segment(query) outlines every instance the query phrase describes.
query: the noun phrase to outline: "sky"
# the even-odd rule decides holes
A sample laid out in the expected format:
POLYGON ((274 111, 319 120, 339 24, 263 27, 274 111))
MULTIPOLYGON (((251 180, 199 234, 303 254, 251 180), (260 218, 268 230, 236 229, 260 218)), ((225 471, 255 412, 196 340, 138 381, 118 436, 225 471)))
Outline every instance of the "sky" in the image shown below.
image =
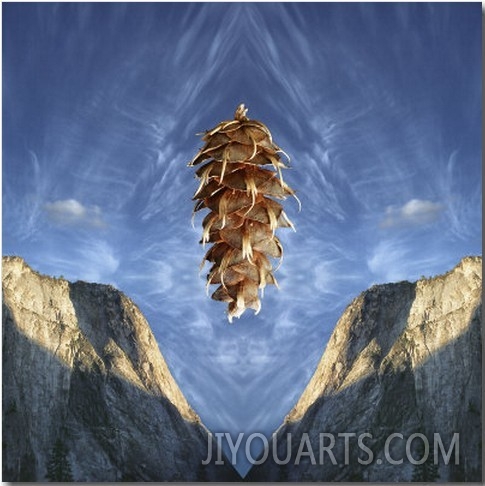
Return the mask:
MULTIPOLYGON (((465 255, 481 255, 481 3, 310 3, 61 3, 3 3, 3 84, 2 205, 3 255, 20 255, 37 271, 50 275, 114 285, 137 303, 150 323, 166 361, 186 398, 212 432, 272 434, 295 404, 312 375, 338 319, 351 300, 373 284, 420 279, 449 271, 465 255), (223 304, 205 296, 205 271, 198 272, 204 252, 200 244, 202 214, 191 225, 192 196, 197 187, 193 169, 186 166, 202 145, 199 134, 224 120, 231 120, 238 104, 245 103, 249 116, 267 124, 275 142, 291 156, 291 168, 284 173, 285 181, 296 190, 302 208, 291 198, 283 204, 297 231, 278 230, 286 255, 276 275, 281 289, 267 288, 257 317, 250 310, 229 325, 223 304)), ((238 467, 243 474, 250 465, 241 458, 238 467)))

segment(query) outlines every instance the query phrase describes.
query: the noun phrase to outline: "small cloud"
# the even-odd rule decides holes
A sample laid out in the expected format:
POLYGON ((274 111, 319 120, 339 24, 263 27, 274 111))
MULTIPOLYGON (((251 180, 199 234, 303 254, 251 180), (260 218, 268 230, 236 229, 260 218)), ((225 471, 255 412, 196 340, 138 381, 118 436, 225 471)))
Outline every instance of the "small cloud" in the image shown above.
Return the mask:
POLYGON ((45 204, 44 209, 46 212, 49 219, 56 224, 64 226, 77 225, 81 225, 102 228, 107 227, 102 217, 101 209, 97 206, 85 206, 76 200, 74 199, 68 199, 66 200, 60 200, 45 204))
POLYGON ((380 225, 381 228, 387 228, 424 225, 431 223, 437 220, 443 210, 443 205, 428 200, 412 199, 400 207, 390 206, 386 208, 386 214, 380 225))

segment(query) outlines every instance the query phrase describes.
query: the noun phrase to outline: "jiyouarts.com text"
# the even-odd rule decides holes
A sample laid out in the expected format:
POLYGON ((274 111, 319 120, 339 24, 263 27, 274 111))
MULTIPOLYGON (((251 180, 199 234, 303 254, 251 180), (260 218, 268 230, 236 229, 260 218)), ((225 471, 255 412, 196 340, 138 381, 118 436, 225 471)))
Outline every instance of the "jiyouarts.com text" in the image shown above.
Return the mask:
POLYGON ((414 433, 406 437, 400 432, 390 433, 385 439, 383 447, 378 457, 371 448, 374 438, 371 433, 358 434, 350 432, 345 432, 336 434, 321 432, 316 439, 313 435, 311 441, 308 433, 303 433, 298 440, 292 438, 292 433, 287 433, 285 440, 274 434, 270 440, 262 433, 253 433, 248 436, 243 447, 245 433, 239 433, 236 439, 226 432, 219 432, 214 434, 215 438, 215 444, 212 433, 208 435, 207 456, 201 463, 205 466, 215 459, 214 464, 220 465, 225 464, 222 453, 224 440, 230 452, 232 466, 236 464, 236 457, 239 451, 243 451, 247 460, 254 465, 261 465, 270 458, 278 465, 285 465, 290 463, 298 465, 302 462, 321 465, 330 463, 334 465, 349 465, 351 460, 356 460, 359 464, 366 465, 373 463, 381 464, 385 462, 392 465, 399 465, 406 461, 417 466, 431 460, 437 465, 441 456, 444 463, 448 464, 454 455, 454 464, 459 464, 459 434, 455 433, 448 441, 442 439, 440 433, 434 433, 431 439, 421 433, 414 433), (262 453, 255 454, 253 449, 262 447, 262 453))

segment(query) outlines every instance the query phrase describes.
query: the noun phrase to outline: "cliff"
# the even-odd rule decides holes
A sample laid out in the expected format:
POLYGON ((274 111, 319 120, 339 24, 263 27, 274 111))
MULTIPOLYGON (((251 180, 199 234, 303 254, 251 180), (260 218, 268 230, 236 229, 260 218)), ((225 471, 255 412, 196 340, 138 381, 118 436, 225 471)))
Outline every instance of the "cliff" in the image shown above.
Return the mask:
MULTIPOLYGON (((468 257, 442 277, 375 286, 361 294, 346 308, 304 393, 274 435, 275 447, 268 452, 268 459, 253 468, 245 479, 264 481, 476 481, 481 481, 481 258, 468 257), (416 462, 427 453, 429 458, 420 465, 416 462)), ((38 275, 19 257, 3 257, 3 481, 45 481, 53 462, 66 462, 74 481, 229 481, 240 479, 230 465, 201 465, 207 454, 208 432, 185 399, 171 375, 149 327, 135 303, 111 286, 74 282, 38 275)))
POLYGON ((239 477, 230 466, 204 466, 200 463, 207 457, 207 431, 187 402, 170 373, 147 322, 135 304, 112 286, 74 282, 38 275, 19 257, 3 257, 3 481, 46 481, 49 462, 65 460, 75 481, 161 481, 234 480, 239 477))
POLYGON ((481 481, 481 321, 481 257, 467 257, 445 275, 412 283, 405 282, 375 286, 364 292, 349 305, 338 322, 315 372, 303 394, 273 437, 274 445, 268 453, 268 459, 251 470, 246 480, 263 481, 435 481, 481 481), (428 459, 417 465, 427 454, 428 459))

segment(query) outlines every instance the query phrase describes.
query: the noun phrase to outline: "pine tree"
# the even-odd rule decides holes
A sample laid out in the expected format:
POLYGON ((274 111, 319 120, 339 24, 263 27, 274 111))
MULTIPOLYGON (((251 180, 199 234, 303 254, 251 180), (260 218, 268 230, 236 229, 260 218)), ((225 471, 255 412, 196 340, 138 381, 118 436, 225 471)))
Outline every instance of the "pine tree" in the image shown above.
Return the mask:
POLYGON ((68 457, 68 450, 64 443, 61 439, 57 439, 53 447, 47 466, 47 479, 52 482, 70 482, 74 481, 68 457))
MULTIPOLYGON (((438 465, 434 463, 434 445, 432 440, 429 444, 429 454, 427 460, 421 464, 415 465, 413 470, 412 481, 417 482, 436 482, 437 479, 439 479, 438 465)), ((416 458, 418 459, 423 457, 425 453, 425 449, 423 441, 420 440, 416 449, 416 458)))
POLYGON ((209 478, 207 472, 207 466, 201 464, 198 466, 197 473, 197 482, 209 482, 209 478))
POLYGON ((269 129, 261 122, 247 118, 247 110, 242 103, 236 111, 234 120, 221 122, 203 135, 204 146, 188 165, 192 167, 205 162, 196 172, 200 185, 193 198, 196 202, 194 213, 204 208, 211 210, 203 221, 202 244, 214 243, 203 259, 213 264, 207 277, 207 287, 212 284, 220 284, 212 296, 214 300, 228 302, 228 318, 231 323, 233 317, 240 317, 247 308, 251 308, 258 313, 260 309, 259 290, 263 291, 267 284, 277 285, 270 258, 282 259, 283 251, 281 243, 275 235, 276 228, 281 227, 295 228, 284 212, 282 206, 274 199, 284 199, 295 192, 283 181, 281 169, 287 167, 278 155, 283 152, 273 141, 269 129))

